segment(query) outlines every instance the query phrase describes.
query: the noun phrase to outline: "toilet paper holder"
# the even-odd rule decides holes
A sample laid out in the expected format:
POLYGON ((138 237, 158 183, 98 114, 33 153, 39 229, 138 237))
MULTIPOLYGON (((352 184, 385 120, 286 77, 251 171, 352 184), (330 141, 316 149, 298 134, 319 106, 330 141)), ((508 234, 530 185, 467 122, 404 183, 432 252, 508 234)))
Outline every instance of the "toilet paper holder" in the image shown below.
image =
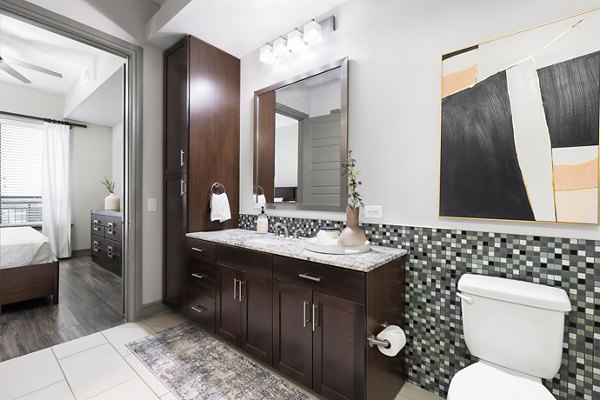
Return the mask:
MULTIPOLYGON (((391 345, 389 341, 387 340, 383 340, 377 339, 376 335, 372 334, 371 335, 367 337, 367 340, 369 347, 379 346, 383 346, 385 348, 389 348, 391 345)), ((389 325, 387 321, 379 325, 385 329, 388 325, 389 325)))

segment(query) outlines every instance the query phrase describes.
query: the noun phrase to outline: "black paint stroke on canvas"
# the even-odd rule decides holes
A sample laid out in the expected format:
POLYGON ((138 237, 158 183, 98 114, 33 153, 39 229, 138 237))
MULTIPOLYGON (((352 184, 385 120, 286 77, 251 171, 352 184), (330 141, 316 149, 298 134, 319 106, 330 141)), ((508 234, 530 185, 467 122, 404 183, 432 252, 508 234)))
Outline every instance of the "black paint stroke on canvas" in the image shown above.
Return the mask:
POLYGON ((440 190, 440 216, 446 216, 522 220, 535 220, 527 195, 516 153, 507 83, 506 72, 502 71, 468 89, 444 98, 442 104, 442 140, 440 190))
POLYGON ((599 135, 599 105, 600 83, 600 52, 596 52, 587 55, 549 66, 538 70, 542 98, 550 135, 552 148, 572 147, 598 145, 599 135))

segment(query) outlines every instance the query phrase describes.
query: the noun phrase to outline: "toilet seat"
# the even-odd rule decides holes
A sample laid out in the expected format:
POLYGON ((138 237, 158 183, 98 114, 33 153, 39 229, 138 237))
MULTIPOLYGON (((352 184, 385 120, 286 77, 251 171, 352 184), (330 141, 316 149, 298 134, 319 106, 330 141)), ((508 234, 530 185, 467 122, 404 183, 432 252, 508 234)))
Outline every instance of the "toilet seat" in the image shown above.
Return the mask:
POLYGON ((459 371, 453 378, 450 384, 447 400, 556 400, 554 396, 545 388, 541 382, 532 378, 514 375, 483 362, 478 362, 459 371))

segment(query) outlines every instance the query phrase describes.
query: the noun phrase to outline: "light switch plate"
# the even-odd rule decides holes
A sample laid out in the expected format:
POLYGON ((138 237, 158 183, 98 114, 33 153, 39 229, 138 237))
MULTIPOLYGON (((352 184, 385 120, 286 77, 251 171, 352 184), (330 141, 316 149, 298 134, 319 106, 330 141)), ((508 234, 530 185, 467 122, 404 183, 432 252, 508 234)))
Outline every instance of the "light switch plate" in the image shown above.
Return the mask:
POLYGON ((157 211, 157 199, 155 198, 148 198, 147 203, 147 207, 148 211, 153 212, 157 211))
POLYGON ((382 210, 382 206, 365 206, 364 209, 364 216, 367 218, 382 218, 383 215, 382 210))

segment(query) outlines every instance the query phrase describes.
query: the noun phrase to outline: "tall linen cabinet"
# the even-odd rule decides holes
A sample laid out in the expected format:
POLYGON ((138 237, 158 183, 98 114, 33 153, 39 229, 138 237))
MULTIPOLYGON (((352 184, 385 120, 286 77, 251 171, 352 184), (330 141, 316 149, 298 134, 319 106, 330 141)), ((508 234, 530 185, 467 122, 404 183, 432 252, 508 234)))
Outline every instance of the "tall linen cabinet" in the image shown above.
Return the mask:
POLYGON ((236 228, 238 224, 239 208, 239 144, 240 60, 192 36, 187 36, 164 53, 164 233, 163 302, 172 307, 181 307, 185 301, 186 257, 186 232, 192 232, 236 228), (228 197, 231 210, 231 219, 223 223, 210 221, 210 204, 211 188, 214 183, 220 183, 228 197))

